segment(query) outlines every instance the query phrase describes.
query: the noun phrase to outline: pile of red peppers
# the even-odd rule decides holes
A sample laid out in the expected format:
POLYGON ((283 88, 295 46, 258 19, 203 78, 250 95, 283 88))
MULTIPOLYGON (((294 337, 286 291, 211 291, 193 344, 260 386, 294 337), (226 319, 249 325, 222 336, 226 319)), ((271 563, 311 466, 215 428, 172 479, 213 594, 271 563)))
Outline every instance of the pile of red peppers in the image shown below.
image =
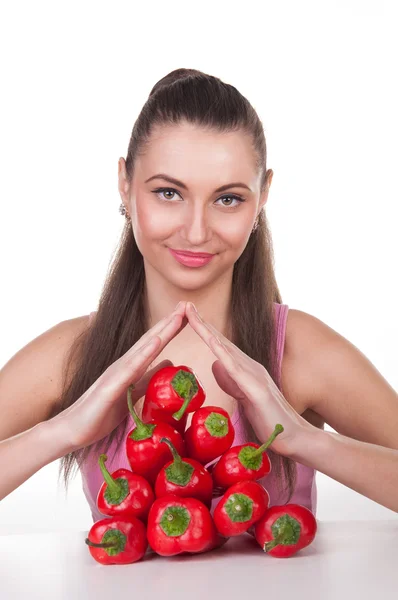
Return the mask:
POLYGON ((162 368, 151 378, 146 391, 141 420, 136 413, 131 401, 132 384, 127 390, 127 403, 135 425, 126 438, 126 454, 131 470, 122 468, 110 473, 105 466, 107 455, 100 454, 99 464, 104 480, 97 497, 97 510, 106 517, 94 523, 85 541, 93 558, 101 564, 124 564, 136 562, 144 556, 149 547, 160 556, 171 556, 183 553, 200 553, 212 550, 224 544, 230 538, 247 532, 252 534, 264 552, 274 557, 287 558, 312 543, 317 532, 317 520, 309 509, 296 503, 270 507, 270 498, 266 489, 257 481, 270 473, 272 466, 266 451, 284 427, 278 423, 269 439, 261 446, 251 442, 232 447, 235 434, 229 415, 222 407, 203 405, 206 396, 202 386, 191 368, 181 365, 162 368), (212 514, 211 510, 212 500, 217 495, 222 496, 212 514), (190 427, 186 429, 188 413, 193 413, 190 427), (214 469, 205 466, 217 459, 214 469))

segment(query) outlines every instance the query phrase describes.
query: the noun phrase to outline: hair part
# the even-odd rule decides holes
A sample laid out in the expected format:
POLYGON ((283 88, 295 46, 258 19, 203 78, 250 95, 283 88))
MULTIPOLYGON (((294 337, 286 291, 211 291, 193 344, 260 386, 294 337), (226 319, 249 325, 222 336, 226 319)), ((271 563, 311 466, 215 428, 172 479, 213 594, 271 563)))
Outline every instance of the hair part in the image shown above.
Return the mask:
MULTIPOLYGON (((62 391, 50 418, 72 405, 102 374, 114 362, 129 350, 149 328, 145 297, 145 275, 143 257, 137 246, 130 222, 126 221, 102 289, 96 317, 88 328, 75 340, 68 353, 63 374, 62 391)), ((154 86, 133 127, 126 157, 126 169, 129 180, 133 178, 136 159, 145 152, 155 126, 176 125, 186 121, 206 129, 221 132, 243 131, 251 137, 257 167, 261 172, 260 191, 266 188, 266 144, 263 126, 255 110, 248 101, 234 86, 224 83, 218 78, 193 69, 177 69, 168 74, 154 86)), ((276 335, 274 303, 283 303, 275 277, 272 237, 265 212, 261 209, 257 228, 250 236, 244 251, 234 265, 231 306, 232 342, 249 356, 264 366, 278 386, 276 335)), ((91 454, 107 453, 115 438, 119 449, 132 425, 128 414, 121 424, 107 437, 92 445, 68 454, 61 459, 59 477, 63 471, 65 488, 74 467, 80 467, 91 454)), ((297 475, 295 462, 268 449, 272 470, 280 494, 287 491, 289 502, 293 494, 297 475)), ((239 409, 247 440, 260 443, 240 404, 239 409)))

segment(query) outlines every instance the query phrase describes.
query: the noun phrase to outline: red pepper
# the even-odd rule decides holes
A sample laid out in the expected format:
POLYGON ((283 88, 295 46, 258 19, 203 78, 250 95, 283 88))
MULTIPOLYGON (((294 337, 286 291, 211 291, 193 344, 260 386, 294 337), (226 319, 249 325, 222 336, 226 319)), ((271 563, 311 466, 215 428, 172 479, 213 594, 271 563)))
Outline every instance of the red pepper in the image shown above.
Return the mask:
POLYGON ((134 517, 115 516, 110 518, 105 518, 94 523, 89 532, 85 541, 93 558, 98 562, 105 565, 116 564, 126 564, 135 562, 141 559, 144 555, 148 547, 145 525, 138 518, 134 517))
POLYGON ((178 366, 168 366, 160 369, 153 375, 148 384, 146 391, 142 414, 143 420, 146 422, 153 420, 166 422, 174 427, 181 433, 185 431, 187 419, 187 413, 193 412, 202 406, 206 396, 203 388, 194 373, 192 369, 183 365, 178 366))
POLYGON ((218 545, 220 539, 209 510, 201 501, 195 498, 183 498, 172 494, 155 500, 151 507, 148 518, 147 536, 150 547, 161 556, 171 556, 183 553, 195 553, 204 552, 212 549, 218 545))
POLYGON ((97 505, 98 509, 102 514, 112 516, 120 515, 141 518, 144 522, 147 518, 150 507, 155 499, 155 495, 151 486, 145 478, 127 469, 121 468, 110 474, 104 463, 107 459, 106 454, 101 454, 99 458, 99 465, 105 480, 100 489, 97 496, 97 505))
POLYGON ((126 438, 126 452, 127 458, 133 472, 142 475, 151 485, 155 484, 156 478, 160 470, 170 459, 170 455, 169 450, 165 444, 161 443, 161 438, 168 438, 174 445, 180 454, 185 454, 185 444, 180 433, 169 424, 162 422, 143 423, 139 418, 132 405, 131 391, 134 385, 128 387, 128 402, 129 410, 137 426, 129 432, 126 438))
POLYGON ((227 490, 215 508, 213 518, 218 531, 222 536, 229 537, 239 535, 245 532, 256 522, 261 518, 269 506, 270 498, 266 489, 261 485, 254 481, 243 481, 235 484, 227 490))
POLYGON ((312 512, 307 508, 298 504, 287 504, 282 506, 273 506, 268 509, 259 521, 255 524, 254 529, 255 538, 264 551, 272 556, 280 558, 285 558, 290 556, 312 543, 315 537, 317 530, 317 522, 312 512))
POLYGON ((209 509, 211 508, 213 488, 213 481, 211 475, 202 464, 195 460, 190 458, 181 458, 174 446, 167 438, 163 438, 161 441, 167 444, 173 456, 173 460, 165 464, 160 471, 157 477, 155 485, 155 493, 157 498, 172 494, 182 497, 189 497, 196 498, 205 504, 209 509))
POLYGON ((231 446, 234 440, 235 435, 235 431, 228 413, 226 410, 220 407, 207 405, 200 408, 193 414, 190 427, 185 431, 184 438, 186 445, 188 456, 200 462, 205 465, 226 452, 231 446))
POLYGON ((271 463, 269 458, 265 451, 279 434, 284 431, 283 425, 278 424, 267 442, 260 446, 257 444, 250 442, 237 446, 231 448, 223 454, 212 470, 212 475, 215 487, 226 489, 240 481, 255 480, 259 479, 269 474, 271 470, 271 463))

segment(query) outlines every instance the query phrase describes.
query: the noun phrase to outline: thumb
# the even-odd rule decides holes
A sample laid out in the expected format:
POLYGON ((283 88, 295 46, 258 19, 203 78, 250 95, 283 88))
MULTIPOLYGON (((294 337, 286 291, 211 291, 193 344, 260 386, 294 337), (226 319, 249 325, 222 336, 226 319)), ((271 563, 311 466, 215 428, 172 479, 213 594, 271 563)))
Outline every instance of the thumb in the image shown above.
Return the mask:
POLYGON ((171 360, 165 359, 153 367, 153 368, 146 372, 144 376, 134 384, 134 390, 132 395, 133 403, 137 402, 146 392, 147 387, 150 380, 157 371, 165 367, 170 366, 174 366, 171 360))
POLYGON ((212 365, 212 371, 217 383, 222 390, 227 394, 237 399, 244 399, 245 395, 242 391, 237 384, 228 373, 225 368, 222 364, 220 360, 216 360, 212 365))

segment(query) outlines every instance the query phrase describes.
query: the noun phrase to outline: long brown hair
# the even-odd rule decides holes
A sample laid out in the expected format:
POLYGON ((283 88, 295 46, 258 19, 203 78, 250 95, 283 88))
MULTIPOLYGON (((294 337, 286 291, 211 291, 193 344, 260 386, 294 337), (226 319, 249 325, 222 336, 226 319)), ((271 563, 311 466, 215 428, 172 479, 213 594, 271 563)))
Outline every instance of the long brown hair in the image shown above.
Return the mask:
MULTIPOLYGON (((92 323, 75 341, 69 351, 63 375, 63 389, 51 417, 72 405, 110 365, 131 348, 149 328, 145 304, 145 276, 143 258, 137 246, 131 226, 126 220, 119 244, 105 280, 96 316, 92 323)), ((266 188, 266 142, 262 124, 255 110, 248 101, 236 88, 200 71, 188 69, 177 69, 168 74, 154 86, 133 127, 126 160, 126 170, 130 181, 133 176, 136 156, 144 152, 154 126, 174 124, 185 121, 219 132, 241 131, 251 136, 256 163, 261 175, 261 192, 266 188)), ((250 236, 244 251, 234 265, 231 303, 232 340, 242 351, 265 367, 277 384, 277 365, 274 302, 283 303, 275 278, 272 240, 265 212, 261 210, 258 227, 250 236)), ((59 475, 64 471, 64 483, 67 490, 69 476, 74 466, 80 467, 91 453, 107 452, 115 437, 119 448, 132 425, 129 414, 124 421, 107 437, 92 445, 64 456, 61 460, 59 475)), ((293 460, 268 450, 273 470, 281 493, 282 466, 289 502, 296 482, 296 464, 293 460)), ((240 414, 248 440, 261 444, 239 404, 240 414)))

